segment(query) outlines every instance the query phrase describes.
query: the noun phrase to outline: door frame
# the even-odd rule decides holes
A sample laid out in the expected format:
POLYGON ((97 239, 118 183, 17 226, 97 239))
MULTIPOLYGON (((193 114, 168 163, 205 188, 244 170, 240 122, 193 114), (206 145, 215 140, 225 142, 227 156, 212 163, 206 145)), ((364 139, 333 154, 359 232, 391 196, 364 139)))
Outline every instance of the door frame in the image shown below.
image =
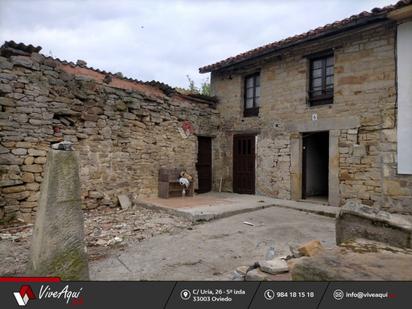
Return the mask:
POLYGON ((290 134, 290 143, 291 165, 291 199, 298 201, 302 199, 302 177, 303 179, 302 171, 303 159, 302 148, 303 142, 302 137, 302 133, 314 132, 317 131, 329 131, 329 158, 328 171, 329 175, 328 192, 328 204, 332 206, 339 206, 340 202, 339 181, 339 153, 338 140, 340 131, 333 129, 331 130, 326 127, 316 130, 303 130, 299 132, 294 132, 290 134))

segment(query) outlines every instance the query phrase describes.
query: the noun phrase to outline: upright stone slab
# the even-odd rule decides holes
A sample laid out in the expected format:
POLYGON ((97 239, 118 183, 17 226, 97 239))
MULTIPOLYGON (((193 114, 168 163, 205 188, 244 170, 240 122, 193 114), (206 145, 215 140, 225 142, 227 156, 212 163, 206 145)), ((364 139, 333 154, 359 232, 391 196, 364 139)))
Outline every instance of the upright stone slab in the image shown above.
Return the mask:
POLYGON ((40 198, 33 235, 32 248, 32 253, 29 270, 33 275, 44 276, 57 276, 65 280, 89 280, 88 262, 84 237, 84 221, 81 206, 79 171, 78 159, 76 153, 69 148, 63 147, 64 150, 49 149, 44 178, 42 185, 40 198))

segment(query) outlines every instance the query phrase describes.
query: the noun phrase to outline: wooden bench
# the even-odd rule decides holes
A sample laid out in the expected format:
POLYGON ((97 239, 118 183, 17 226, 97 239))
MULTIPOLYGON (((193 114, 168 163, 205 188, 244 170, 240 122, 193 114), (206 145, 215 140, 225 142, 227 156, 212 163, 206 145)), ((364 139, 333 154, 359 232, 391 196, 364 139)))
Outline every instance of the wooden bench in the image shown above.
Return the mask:
MULTIPOLYGON (((179 184, 178 179, 183 168, 160 168, 159 171, 158 183, 159 181, 158 195, 160 198, 181 197, 183 196, 182 192, 184 187, 179 184)), ((194 196, 194 189, 193 182, 191 182, 189 188, 186 189, 186 196, 194 196)))

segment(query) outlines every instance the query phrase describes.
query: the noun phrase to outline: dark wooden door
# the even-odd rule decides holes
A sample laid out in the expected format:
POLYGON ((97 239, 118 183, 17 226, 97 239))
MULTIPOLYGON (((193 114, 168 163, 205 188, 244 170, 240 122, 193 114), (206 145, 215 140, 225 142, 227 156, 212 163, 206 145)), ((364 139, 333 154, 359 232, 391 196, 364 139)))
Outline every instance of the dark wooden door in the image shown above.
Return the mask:
POLYGON ((250 194, 255 194, 255 135, 235 135, 233 142, 233 190, 235 193, 250 194))
POLYGON ((198 188, 197 193, 203 193, 211 191, 212 179, 212 154, 211 137, 198 137, 198 153, 197 162, 196 166, 198 175, 198 188))

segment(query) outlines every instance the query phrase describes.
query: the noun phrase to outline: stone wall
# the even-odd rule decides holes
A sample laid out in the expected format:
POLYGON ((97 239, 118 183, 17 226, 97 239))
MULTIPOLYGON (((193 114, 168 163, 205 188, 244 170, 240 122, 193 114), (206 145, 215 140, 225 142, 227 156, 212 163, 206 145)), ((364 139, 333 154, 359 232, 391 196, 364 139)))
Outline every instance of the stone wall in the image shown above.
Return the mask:
POLYGON ((223 130, 216 139, 214 173, 218 178, 222 177, 224 190, 232 192, 232 149, 233 135, 237 133, 257 132, 257 140, 256 189, 257 193, 280 198, 297 199, 301 198, 299 191, 301 179, 301 171, 298 163, 299 153, 292 151, 293 141, 301 139, 301 132, 309 131, 330 130, 331 134, 336 139, 336 149, 332 149, 331 164, 336 166, 336 173, 330 176, 337 186, 331 204, 342 205, 348 199, 358 199, 365 204, 384 208, 393 212, 412 213, 412 175, 396 175, 396 100, 395 43, 396 23, 382 23, 291 48, 276 55, 223 70, 212 72, 212 91, 218 98, 220 103, 218 109, 221 113, 223 130), (307 97, 309 62, 305 55, 329 49, 334 48, 335 66, 334 104, 312 107, 307 104, 307 97), (243 117, 243 77, 260 69, 261 81, 261 104, 259 117, 243 117), (312 113, 317 113, 318 121, 312 121, 312 113))
POLYGON ((184 139, 178 130, 186 120, 193 125, 195 134, 216 135, 218 116, 213 100, 182 94, 160 83, 144 83, 88 68, 81 63, 77 65, 67 63, 19 48, 2 47, 0 59, 0 183, 1 187, 0 208, 0 221, 6 221, 14 217, 19 217, 26 221, 31 221, 36 210, 46 157, 51 144, 65 139, 74 143, 74 148, 80 155, 81 193, 85 208, 94 208, 102 205, 117 206, 117 195, 127 193, 132 197, 157 195, 158 185, 157 180, 159 167, 184 167, 196 177, 197 138, 194 134, 184 139))

